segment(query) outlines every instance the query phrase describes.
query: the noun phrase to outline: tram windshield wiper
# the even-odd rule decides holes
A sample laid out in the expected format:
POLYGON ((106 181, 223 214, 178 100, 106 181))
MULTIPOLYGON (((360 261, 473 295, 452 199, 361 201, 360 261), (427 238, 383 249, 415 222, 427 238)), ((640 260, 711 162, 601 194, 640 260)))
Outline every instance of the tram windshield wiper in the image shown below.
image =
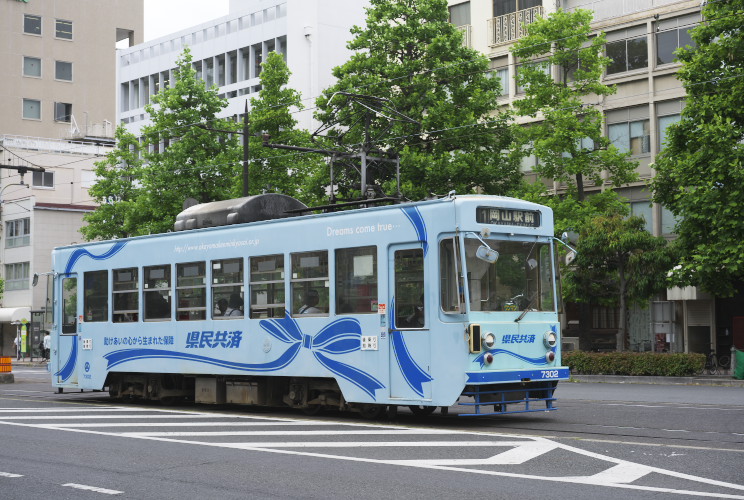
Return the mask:
POLYGON ((537 297, 537 293, 534 293, 532 297, 525 308, 521 313, 520 316, 515 319, 515 322, 518 322, 522 320, 528 312, 530 312, 531 308, 537 297))

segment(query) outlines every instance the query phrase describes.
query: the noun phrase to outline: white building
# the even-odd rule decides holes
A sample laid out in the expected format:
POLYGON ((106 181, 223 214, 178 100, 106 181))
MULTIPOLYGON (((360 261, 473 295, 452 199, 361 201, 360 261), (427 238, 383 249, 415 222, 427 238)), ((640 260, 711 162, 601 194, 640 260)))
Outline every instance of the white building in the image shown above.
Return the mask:
MULTIPOLYGON (((345 62, 351 53, 346 49, 352 25, 364 25, 366 0, 230 0, 230 14, 166 36, 119 51, 117 67, 119 122, 136 135, 150 121, 144 107, 158 90, 173 81, 172 71, 184 48, 189 46, 198 76, 208 85, 217 84, 220 95, 227 98, 229 104, 219 116, 224 117, 243 114, 246 102, 260 90, 260 64, 271 50, 283 54, 292 74, 288 85, 302 94, 304 106, 312 109, 316 97, 333 82, 332 68, 345 62)), ((311 109, 298 115, 299 127, 314 130, 311 109)))

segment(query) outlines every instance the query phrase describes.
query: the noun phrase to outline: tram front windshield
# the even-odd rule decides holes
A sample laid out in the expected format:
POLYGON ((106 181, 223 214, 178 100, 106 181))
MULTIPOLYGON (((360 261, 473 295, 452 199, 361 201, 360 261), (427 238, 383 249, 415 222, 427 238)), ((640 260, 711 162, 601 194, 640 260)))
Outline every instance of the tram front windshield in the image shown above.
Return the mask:
POLYGON ((548 242, 526 241, 503 241, 492 239, 484 240, 492 250, 498 251, 498 257, 495 262, 488 262, 477 257, 476 253, 483 244, 479 239, 467 237, 465 241, 465 253, 467 284, 469 288, 470 310, 487 312, 498 311, 555 311, 555 304, 553 263, 551 255, 551 246, 548 242))

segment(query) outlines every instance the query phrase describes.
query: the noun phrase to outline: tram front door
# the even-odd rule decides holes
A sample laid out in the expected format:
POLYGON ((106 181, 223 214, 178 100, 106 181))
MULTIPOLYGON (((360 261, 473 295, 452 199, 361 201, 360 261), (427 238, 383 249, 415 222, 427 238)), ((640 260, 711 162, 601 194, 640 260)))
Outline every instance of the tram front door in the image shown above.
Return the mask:
POLYGON ((426 290, 424 258, 424 251, 419 243, 404 245, 394 245, 389 248, 389 290, 392 295, 389 299, 390 309, 389 313, 390 353, 390 399, 418 400, 423 401, 431 399, 430 368, 431 351, 430 340, 430 312, 425 309, 429 296, 426 290))
POLYGON ((63 383, 73 385, 78 384, 77 363, 79 346, 78 341, 77 323, 78 313, 78 293, 77 278, 72 274, 61 278, 60 290, 57 296, 61 298, 57 308, 55 323, 59 326, 57 332, 56 358, 55 375, 57 383, 63 383))

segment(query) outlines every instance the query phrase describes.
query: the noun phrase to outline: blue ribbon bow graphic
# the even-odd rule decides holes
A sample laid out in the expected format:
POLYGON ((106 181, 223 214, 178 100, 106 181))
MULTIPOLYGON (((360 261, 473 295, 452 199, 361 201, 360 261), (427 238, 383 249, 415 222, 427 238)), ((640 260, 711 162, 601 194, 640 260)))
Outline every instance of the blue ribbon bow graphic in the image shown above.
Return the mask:
POLYGON ((325 354, 344 354, 356 351, 361 349, 361 326, 358 320, 351 318, 343 318, 330 323, 313 336, 303 334, 297 323, 287 312, 284 319, 261 320, 259 324, 261 328, 280 341, 290 345, 284 353, 272 362, 257 364, 239 363, 185 352, 154 349, 129 349, 114 351, 105 355, 109 369, 119 364, 136 359, 166 358, 187 360, 244 371, 263 372, 276 371, 289 365, 296 357, 302 348, 310 349, 316 359, 327 369, 357 386, 374 399, 376 390, 385 387, 382 383, 367 373, 350 365, 329 358, 325 354))
POLYGON ((306 335, 302 333, 297 323, 287 312, 284 319, 261 320, 258 325, 272 336, 284 343, 291 345, 275 363, 282 361, 284 367, 293 360, 302 348, 308 348, 317 360, 326 368, 335 374, 358 386, 375 400, 375 390, 384 388, 383 384, 371 375, 350 365, 329 358, 324 354, 344 354, 356 351, 361 349, 361 326, 358 320, 351 318, 345 318, 339 319, 327 325, 314 336, 306 335))

